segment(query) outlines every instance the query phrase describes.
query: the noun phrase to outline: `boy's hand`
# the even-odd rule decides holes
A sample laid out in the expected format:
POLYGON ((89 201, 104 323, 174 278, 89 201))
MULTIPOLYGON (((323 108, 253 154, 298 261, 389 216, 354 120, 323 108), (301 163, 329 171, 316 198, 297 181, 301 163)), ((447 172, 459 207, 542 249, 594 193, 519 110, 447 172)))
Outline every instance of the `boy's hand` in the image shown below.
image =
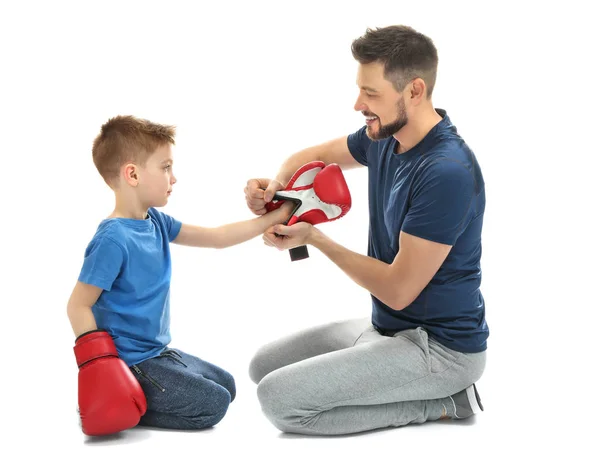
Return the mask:
POLYGON ((135 427, 147 410, 147 401, 143 390, 138 381, 123 360, 119 358, 117 350, 112 338, 105 330, 97 329, 78 336, 75 343, 74 352, 79 370, 78 379, 78 403, 83 433, 90 436, 99 436, 117 433, 135 427))
POLYGON ((289 220, 293 213, 295 204, 290 201, 287 201, 283 203, 284 204, 272 212, 276 218, 276 224, 285 224, 289 220))

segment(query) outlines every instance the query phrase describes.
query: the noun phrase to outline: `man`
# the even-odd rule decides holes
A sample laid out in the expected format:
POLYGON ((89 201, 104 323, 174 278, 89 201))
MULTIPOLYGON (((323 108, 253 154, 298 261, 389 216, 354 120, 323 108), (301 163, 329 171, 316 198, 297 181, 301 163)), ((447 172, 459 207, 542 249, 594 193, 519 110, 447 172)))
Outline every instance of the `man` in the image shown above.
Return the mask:
POLYGON ((320 250, 353 280, 372 294, 372 318, 338 322, 303 331, 262 347, 251 360, 250 371, 264 413, 275 426, 285 432, 321 435, 335 435, 448 418, 463 419, 483 410, 475 385, 485 369, 488 329, 485 319, 484 301, 480 289, 481 230, 485 206, 484 182, 476 157, 456 130, 445 110, 433 108, 432 100, 438 62, 437 51, 431 39, 407 26, 393 26, 370 30, 352 43, 352 54, 359 64, 357 83, 360 90, 355 106, 366 117, 366 124, 354 133, 292 154, 282 165, 275 180, 250 179, 245 190, 248 207, 257 215, 266 212, 265 205, 300 166, 314 160, 337 164, 344 170, 364 166, 368 168, 370 221, 368 256, 355 253, 334 242, 312 225, 302 222, 291 226, 275 225, 264 234, 264 242, 281 250, 307 244, 320 250))

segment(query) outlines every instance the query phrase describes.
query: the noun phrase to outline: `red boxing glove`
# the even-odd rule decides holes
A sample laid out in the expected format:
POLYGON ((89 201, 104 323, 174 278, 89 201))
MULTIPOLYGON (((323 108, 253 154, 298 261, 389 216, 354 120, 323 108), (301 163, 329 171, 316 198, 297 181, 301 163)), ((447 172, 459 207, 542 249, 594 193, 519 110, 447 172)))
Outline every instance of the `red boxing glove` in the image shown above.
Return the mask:
POLYGON ((286 225, 292 225, 298 222, 306 222, 313 225, 338 219, 344 216, 351 209, 351 196, 340 167, 336 164, 325 165, 323 161, 314 161, 306 164, 297 170, 292 177, 284 190, 276 192, 272 201, 266 204, 267 211, 271 211, 279 207, 287 200, 296 201, 296 207, 286 225))
POLYGON ((138 381, 123 360, 119 358, 113 339, 106 331, 100 329, 84 333, 77 338, 75 342, 74 352, 79 369, 78 384, 78 398, 82 429, 86 435, 99 436, 116 433, 136 426, 147 409, 146 397, 138 381))

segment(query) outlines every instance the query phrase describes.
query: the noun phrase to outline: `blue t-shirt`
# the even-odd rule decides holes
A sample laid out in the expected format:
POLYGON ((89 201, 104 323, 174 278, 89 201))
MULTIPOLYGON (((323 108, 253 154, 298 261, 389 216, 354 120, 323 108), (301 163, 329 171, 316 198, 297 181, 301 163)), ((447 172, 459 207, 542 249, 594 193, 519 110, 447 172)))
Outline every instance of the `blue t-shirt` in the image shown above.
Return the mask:
POLYGON ((480 352, 486 349, 489 331, 485 318, 484 300, 480 290, 481 276, 480 261, 482 249, 481 236, 485 204, 484 182, 480 168, 474 154, 457 132, 444 109, 436 109, 442 119, 416 146, 401 154, 395 153, 398 142, 394 137, 376 141, 367 138, 366 125, 348 137, 347 144, 352 155, 360 163, 368 167, 369 181, 369 209, 370 217, 368 255, 391 265, 399 250, 399 236, 401 231, 418 237, 452 246, 449 254, 431 281, 411 304, 397 312, 372 295, 372 324, 384 330, 402 330, 421 326, 434 338, 451 349, 464 352, 480 352))
POLYGON ((94 236, 87 246, 79 280, 104 289, 92 309, 98 327, 106 330, 113 338, 120 357, 129 366, 158 355, 171 341, 170 328, 170 290, 171 268, 170 243, 175 239, 181 229, 181 222, 151 207, 147 219, 108 218, 100 223, 94 236))

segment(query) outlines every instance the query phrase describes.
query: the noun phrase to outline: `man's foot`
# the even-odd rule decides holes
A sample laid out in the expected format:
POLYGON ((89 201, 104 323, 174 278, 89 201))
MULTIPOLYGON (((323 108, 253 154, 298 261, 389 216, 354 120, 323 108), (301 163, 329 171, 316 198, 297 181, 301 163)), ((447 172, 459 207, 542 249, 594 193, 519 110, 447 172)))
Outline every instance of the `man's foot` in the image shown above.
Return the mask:
POLYGON ((454 419, 464 419, 483 411, 484 409, 474 383, 462 391, 449 397, 454 407, 454 412, 449 415, 454 419))

